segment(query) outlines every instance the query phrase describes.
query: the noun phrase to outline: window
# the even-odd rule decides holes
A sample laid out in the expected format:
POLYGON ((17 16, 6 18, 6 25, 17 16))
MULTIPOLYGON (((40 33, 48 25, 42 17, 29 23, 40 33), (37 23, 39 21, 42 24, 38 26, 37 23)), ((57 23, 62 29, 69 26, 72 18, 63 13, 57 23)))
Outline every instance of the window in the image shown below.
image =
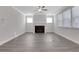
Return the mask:
POLYGON ((58 26, 63 26, 62 21, 62 14, 59 14, 57 17, 57 22, 58 26))
POLYGON ((46 22, 48 23, 52 23, 53 21, 52 22, 52 17, 47 17, 46 22))
POLYGON ((27 17, 27 23, 33 23, 33 18, 31 17, 27 17))
POLYGON ((71 27, 71 9, 69 9, 63 12, 63 26, 66 27, 71 27))
POLYGON ((75 28, 79 28, 79 7, 77 6, 78 7, 73 7, 72 10, 72 26, 75 28))

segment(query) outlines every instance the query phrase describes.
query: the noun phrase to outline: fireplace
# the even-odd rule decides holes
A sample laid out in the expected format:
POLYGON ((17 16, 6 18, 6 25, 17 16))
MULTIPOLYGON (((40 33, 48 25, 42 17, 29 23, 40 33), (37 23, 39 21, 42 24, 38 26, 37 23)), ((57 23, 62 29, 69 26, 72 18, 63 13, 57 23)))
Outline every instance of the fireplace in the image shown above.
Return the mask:
POLYGON ((44 33, 45 31, 45 26, 35 26, 35 33, 44 33))

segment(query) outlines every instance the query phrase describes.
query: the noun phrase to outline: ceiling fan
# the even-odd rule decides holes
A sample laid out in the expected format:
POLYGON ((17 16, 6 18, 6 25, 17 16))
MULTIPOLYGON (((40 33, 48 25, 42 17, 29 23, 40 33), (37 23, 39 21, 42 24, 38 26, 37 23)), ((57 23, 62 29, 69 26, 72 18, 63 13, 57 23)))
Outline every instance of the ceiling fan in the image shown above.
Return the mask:
POLYGON ((46 6, 38 6, 36 10, 33 11, 40 12, 47 11, 47 10, 46 6))

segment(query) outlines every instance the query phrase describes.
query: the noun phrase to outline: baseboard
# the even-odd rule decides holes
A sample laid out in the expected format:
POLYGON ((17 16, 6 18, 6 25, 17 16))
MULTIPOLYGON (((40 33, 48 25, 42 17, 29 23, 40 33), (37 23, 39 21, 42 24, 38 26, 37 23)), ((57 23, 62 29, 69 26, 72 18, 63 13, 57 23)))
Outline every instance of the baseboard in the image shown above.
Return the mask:
POLYGON ((28 33, 34 33, 32 32, 25 32, 28 33))
POLYGON ((11 40, 12 40, 17 37, 25 33, 24 31, 23 33, 16 35, 13 37, 11 37, 11 38, 4 41, 0 43, 0 46, 10 41, 11 40))
POLYGON ((53 32, 45 32, 48 33, 55 33, 53 32))
POLYGON ((68 37, 58 33, 54 32, 54 33, 63 37, 77 44, 79 44, 79 42, 71 39, 71 38, 68 37))

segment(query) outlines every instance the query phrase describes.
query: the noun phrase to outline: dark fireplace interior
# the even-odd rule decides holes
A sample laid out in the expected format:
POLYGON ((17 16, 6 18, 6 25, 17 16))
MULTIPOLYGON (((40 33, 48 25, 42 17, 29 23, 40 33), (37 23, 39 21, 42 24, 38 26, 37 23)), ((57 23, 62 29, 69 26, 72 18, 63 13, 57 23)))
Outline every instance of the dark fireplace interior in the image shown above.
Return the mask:
POLYGON ((35 26, 35 33, 44 33, 45 31, 45 26, 35 26))

